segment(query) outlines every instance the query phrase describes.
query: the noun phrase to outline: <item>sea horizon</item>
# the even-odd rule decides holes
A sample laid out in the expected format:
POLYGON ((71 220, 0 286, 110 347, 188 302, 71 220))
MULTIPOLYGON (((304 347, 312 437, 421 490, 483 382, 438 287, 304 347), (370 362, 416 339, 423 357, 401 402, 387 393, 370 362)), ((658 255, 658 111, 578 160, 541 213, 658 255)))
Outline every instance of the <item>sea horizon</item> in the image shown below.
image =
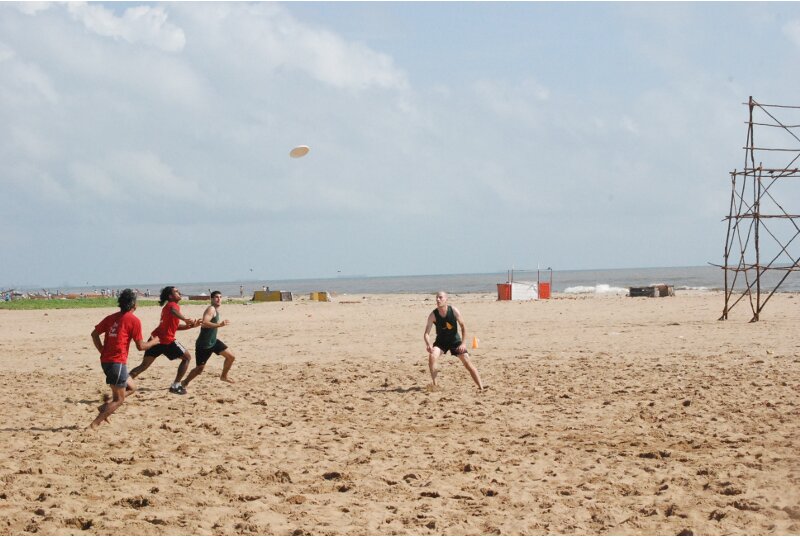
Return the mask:
MULTIPOLYGON (((355 294, 434 293, 440 290, 456 293, 478 292, 495 293, 497 284, 513 281, 537 281, 537 269, 517 269, 500 272, 380 276, 360 275, 339 275, 322 278, 299 278, 266 280, 258 279, 194 282, 157 282, 137 283, 123 282, 99 285, 38 287, 34 286, 6 287, 20 292, 43 291, 67 293, 88 293, 102 290, 132 288, 155 296, 163 286, 172 285, 179 287, 184 295, 198 295, 219 289, 225 296, 252 296, 253 291, 266 288, 297 293, 308 293, 314 291, 325 291, 341 294, 355 294)), ((665 284, 673 286, 675 290, 716 291, 724 289, 724 272, 719 266, 707 265, 701 266, 651 267, 631 268, 556 270, 538 269, 538 281, 550 283, 552 292, 574 294, 623 294, 631 287, 665 284)), ((800 291, 800 279, 794 273, 779 288, 786 292, 800 291)), ((770 289, 778 280, 778 273, 771 273, 762 278, 762 289, 770 289)), ((744 280, 740 277, 738 288, 744 280)))

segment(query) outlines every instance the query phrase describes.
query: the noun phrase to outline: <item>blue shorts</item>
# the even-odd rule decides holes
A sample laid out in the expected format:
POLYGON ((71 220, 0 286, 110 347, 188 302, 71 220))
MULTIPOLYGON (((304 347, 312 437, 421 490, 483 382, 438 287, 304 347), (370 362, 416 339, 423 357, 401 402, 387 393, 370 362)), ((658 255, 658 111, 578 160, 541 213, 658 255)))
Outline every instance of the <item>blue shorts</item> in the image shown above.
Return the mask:
MULTIPOLYGON (((459 356, 458 348, 462 343, 461 341, 455 342, 442 342, 436 341, 433 346, 438 348, 442 350, 442 354, 449 352, 454 356, 459 356)), ((466 354, 466 351, 463 353, 466 354)))
POLYGON ((174 340, 171 344, 158 344, 146 351, 144 355, 146 357, 157 357, 163 354, 170 360, 178 359, 183 357, 186 350, 181 344, 174 340))
POLYGON ((106 383, 109 385, 119 387, 123 387, 127 385, 128 377, 128 372, 126 364, 109 362, 110 363, 100 363, 106 376, 106 383))
POLYGON ((215 345, 207 349, 195 348, 196 362, 198 366, 204 365, 208 360, 211 357, 212 353, 218 355, 225 351, 227 347, 221 340, 217 339, 215 345))

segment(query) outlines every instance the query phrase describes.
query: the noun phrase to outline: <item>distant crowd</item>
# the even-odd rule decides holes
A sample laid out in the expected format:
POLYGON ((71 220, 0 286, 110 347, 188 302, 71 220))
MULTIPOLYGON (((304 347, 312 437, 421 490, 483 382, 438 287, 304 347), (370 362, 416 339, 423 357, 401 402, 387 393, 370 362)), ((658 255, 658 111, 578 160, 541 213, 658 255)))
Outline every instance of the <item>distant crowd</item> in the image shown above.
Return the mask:
MULTIPOLYGON (((18 292, 13 289, 1 292, 2 299, 6 302, 19 299, 59 299, 70 298, 103 297, 118 298, 124 289, 109 289, 95 289, 91 292, 86 292, 65 294, 60 289, 53 292, 44 288, 39 292, 18 292)), ((137 297, 151 297, 149 288, 143 292, 138 289, 134 289, 133 291, 137 297)))

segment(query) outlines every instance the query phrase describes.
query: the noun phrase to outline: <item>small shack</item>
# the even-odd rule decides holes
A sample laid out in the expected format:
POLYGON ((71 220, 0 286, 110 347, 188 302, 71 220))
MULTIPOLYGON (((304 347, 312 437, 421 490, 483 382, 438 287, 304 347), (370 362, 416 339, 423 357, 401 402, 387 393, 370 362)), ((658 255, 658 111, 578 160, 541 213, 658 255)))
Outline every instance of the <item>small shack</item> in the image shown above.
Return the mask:
POLYGON ((254 292, 252 300, 254 302, 258 302, 289 301, 293 300, 292 293, 287 291, 282 291, 258 290, 254 292))
POLYGON ((310 292, 310 300, 314 301, 327 302, 331 302, 331 294, 326 291, 319 291, 315 292, 310 292))

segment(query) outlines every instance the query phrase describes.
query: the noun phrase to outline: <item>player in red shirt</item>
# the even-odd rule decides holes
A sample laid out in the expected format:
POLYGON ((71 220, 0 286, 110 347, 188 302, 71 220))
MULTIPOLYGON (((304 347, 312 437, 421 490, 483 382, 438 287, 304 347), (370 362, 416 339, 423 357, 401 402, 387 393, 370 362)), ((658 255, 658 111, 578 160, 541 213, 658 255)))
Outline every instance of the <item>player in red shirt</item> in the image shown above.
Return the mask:
POLYGON ((120 311, 104 318, 94 329, 91 334, 94 345, 100 353, 101 365, 105 373, 107 384, 111 387, 112 395, 111 402, 106 395, 106 402, 98 408, 99 414, 89 427, 94 430, 121 406, 124 401, 127 391, 135 392, 135 385, 127 372, 127 359, 130 342, 134 341, 139 351, 145 351, 154 346, 158 341, 143 342, 140 320, 133 313, 136 308, 136 294, 130 289, 125 289, 120 294, 118 300, 120 311), (100 334, 105 334, 105 340, 101 341, 100 334))
POLYGON ((187 319, 180 311, 180 307, 178 303, 182 297, 180 292, 175 286, 167 286, 161 290, 159 303, 162 307, 160 324, 152 333, 150 339, 154 341, 156 337, 158 343, 145 352, 142 363, 130 371, 130 377, 135 378, 149 367, 158 356, 165 354, 169 360, 181 359, 174 382, 170 388, 170 392, 182 395, 186 393, 185 388, 181 385, 181 381, 187 370, 191 360, 191 353, 175 339, 176 331, 190 329, 200 325, 200 320, 187 319), (180 324, 181 320, 186 324, 180 324))

